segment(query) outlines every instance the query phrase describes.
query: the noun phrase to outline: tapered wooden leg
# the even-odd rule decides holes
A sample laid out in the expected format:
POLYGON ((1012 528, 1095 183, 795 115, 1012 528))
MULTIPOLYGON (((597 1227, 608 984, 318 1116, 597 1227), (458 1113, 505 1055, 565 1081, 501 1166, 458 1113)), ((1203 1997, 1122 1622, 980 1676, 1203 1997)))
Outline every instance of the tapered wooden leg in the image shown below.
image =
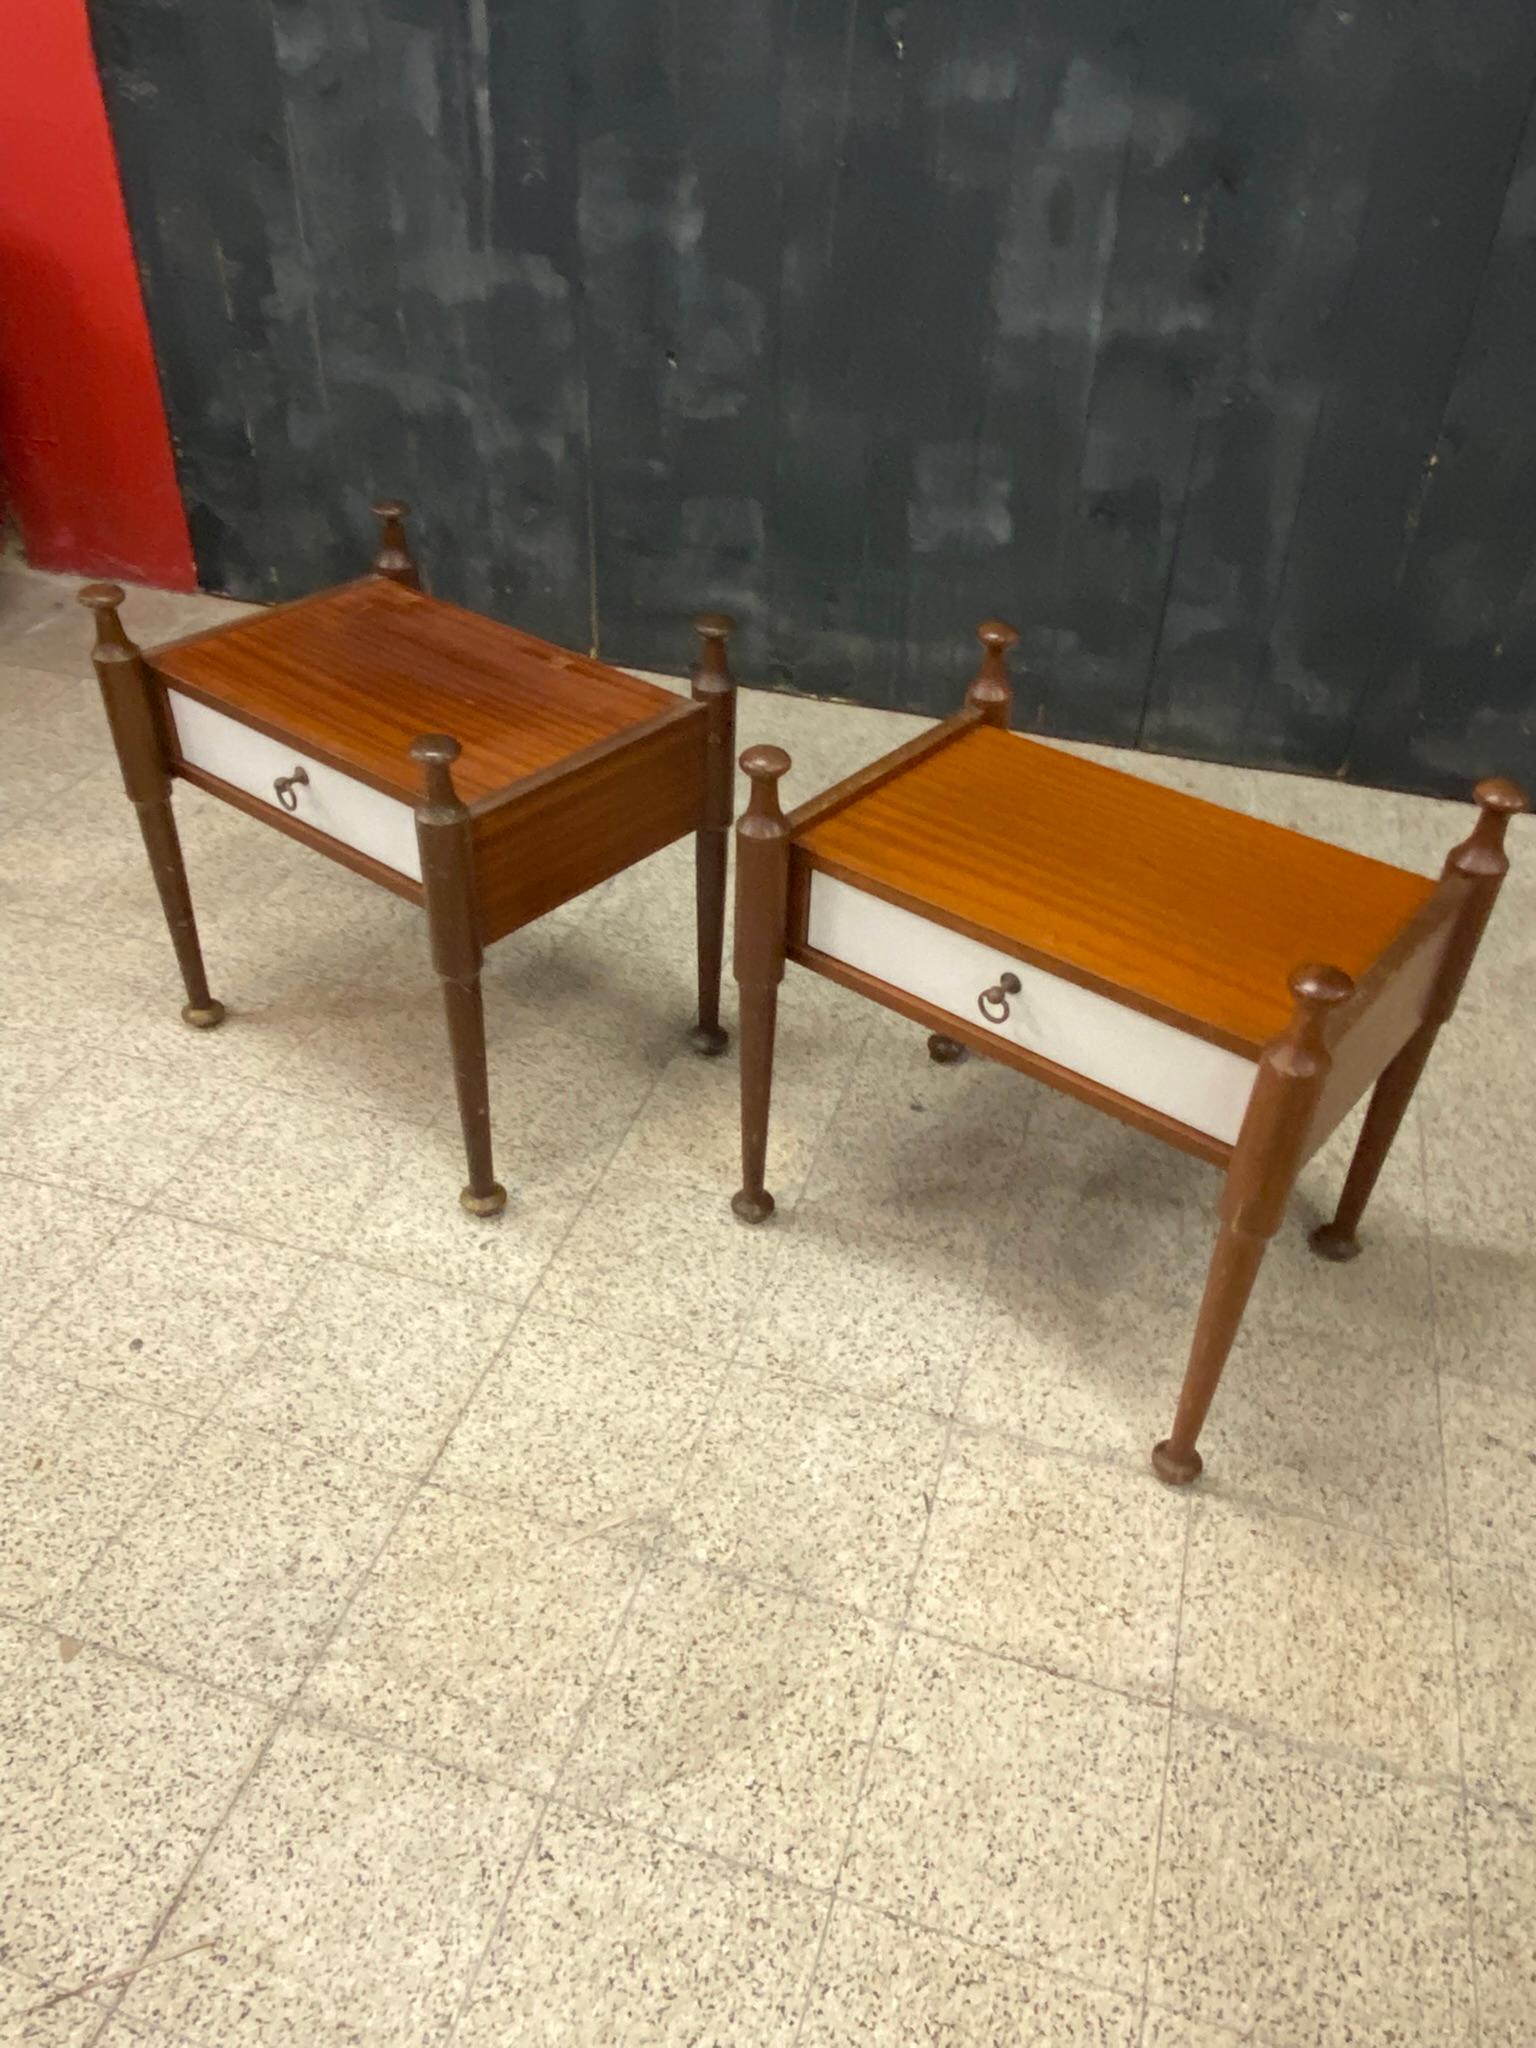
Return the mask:
POLYGON ((733 1213, 747 1223, 760 1223, 771 1214, 775 1205, 765 1186, 766 1153, 772 1085, 778 990, 785 965, 789 829, 779 805, 777 783, 790 767, 789 757, 777 747, 756 747, 742 755, 741 766, 752 784, 749 805, 737 826, 737 874, 735 976, 739 987, 743 1184, 732 1200, 733 1213))
POLYGON ((1479 782, 1474 793, 1480 812, 1472 833, 1447 856, 1440 887, 1453 892, 1456 903, 1450 934, 1422 1024, 1377 1080, 1334 1218, 1312 1231, 1309 1242, 1319 1255, 1338 1262, 1354 1258, 1359 1252, 1357 1228, 1441 1028, 1452 1013, 1509 866, 1504 841, 1510 817, 1526 809, 1528 800, 1519 786, 1501 777, 1479 782))
POLYGON ((135 804, 138 821, 188 999, 181 1012, 184 1022, 196 1028, 212 1028, 224 1020, 225 1007, 210 995, 170 796, 152 802, 135 804))
POLYGON ((1436 1039, 1438 1026, 1421 1026, 1384 1071, 1373 1090, 1334 1217, 1313 1229, 1308 1242, 1318 1255, 1334 1262, 1348 1262, 1360 1252, 1357 1229, 1436 1039))
POLYGON ((149 672, 138 649, 127 637, 118 612, 125 593, 114 583, 93 583, 79 591, 79 601, 95 614, 93 659, 126 790, 135 811, 186 992, 183 1020, 196 1028, 210 1028, 222 1022, 226 1011, 209 991, 172 804, 170 762, 149 672))
POLYGON ((724 613, 704 613, 693 621, 701 642, 699 657, 691 672, 691 695, 707 712, 703 802, 695 852, 698 985, 698 1016, 689 1038, 695 1050, 706 1057, 723 1053, 729 1041, 719 1017, 724 931, 729 831, 733 809, 736 685, 729 668, 727 644, 736 622, 724 613))
POLYGON ((497 1214, 506 1204, 505 1189, 494 1179, 483 1008, 479 974, 468 981, 442 979, 443 997, 469 1180, 460 1196, 461 1205, 471 1214, 486 1216, 497 1214))
POLYGON ((469 813, 453 786, 452 764, 461 752, 457 741, 446 735, 426 735, 413 742, 410 755, 425 768, 425 801, 416 808, 415 817, 433 962, 443 986, 446 1019, 468 1174, 459 1202, 466 1211, 480 1217, 494 1216, 505 1207, 506 1193, 493 1172, 486 1056, 480 976, 482 957, 475 897, 473 858, 469 813))
POLYGON ((1197 1441, 1236 1336, 1268 1242, 1280 1224, 1303 1157, 1315 1108, 1332 1064, 1324 1033, 1327 1014, 1354 991, 1350 977, 1329 966, 1298 968, 1289 982, 1296 1003, 1287 1029, 1265 1048, 1222 1192, 1221 1223, 1171 1433, 1152 1448, 1152 1464, 1158 1477, 1171 1485, 1191 1483, 1203 1469, 1197 1441))
POLYGON ((933 1033, 927 1039, 928 1056, 932 1062, 943 1065, 960 1063, 965 1057, 966 1048, 958 1041, 941 1033, 933 1033))
POLYGON ((774 1199, 764 1186, 775 1046, 778 989, 775 983, 740 984, 739 1011, 741 1126, 743 1182, 732 1201, 733 1212, 744 1222, 760 1223, 774 1211, 774 1199))
POLYGON ((1268 1237, 1243 1230, 1238 1224, 1223 1223, 1208 1272, 1197 1325, 1170 1436, 1153 1446, 1152 1461, 1158 1477, 1170 1484, 1187 1484, 1200 1475, 1204 1462, 1195 1446, 1239 1327, 1267 1246, 1268 1237))
POLYGON ((689 1037, 695 1051, 706 1057, 718 1056, 728 1045, 728 1035, 719 1022, 728 850, 728 834, 725 828, 703 828, 696 834, 696 917, 698 977, 698 1017, 689 1037))

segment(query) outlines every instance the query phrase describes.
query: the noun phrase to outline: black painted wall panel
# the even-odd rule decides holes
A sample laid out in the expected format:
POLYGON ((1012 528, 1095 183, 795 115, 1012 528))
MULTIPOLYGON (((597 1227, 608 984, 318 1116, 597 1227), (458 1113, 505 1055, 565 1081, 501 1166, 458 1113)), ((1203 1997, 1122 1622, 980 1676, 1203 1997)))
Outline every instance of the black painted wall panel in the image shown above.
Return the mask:
POLYGON ((409 496, 432 587, 556 638, 639 666, 684 666, 694 608, 737 612, 742 673, 786 688, 942 713, 958 701, 978 616, 999 611, 1023 628, 1020 723, 1038 730, 1453 792, 1493 768, 1536 777, 1536 133, 1536 13, 1525 0, 1250 0, 228 0, 92 0, 97 41, 201 574, 208 587, 275 599, 352 572, 370 545, 367 500, 384 489, 409 496))

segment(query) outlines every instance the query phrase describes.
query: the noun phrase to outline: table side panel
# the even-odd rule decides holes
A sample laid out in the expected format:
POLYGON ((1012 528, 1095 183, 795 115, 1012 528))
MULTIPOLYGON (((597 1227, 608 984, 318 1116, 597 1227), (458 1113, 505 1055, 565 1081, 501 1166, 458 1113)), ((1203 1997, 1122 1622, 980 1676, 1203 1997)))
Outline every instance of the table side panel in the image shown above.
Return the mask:
POLYGON ((588 749, 583 757, 530 779, 504 797, 475 809, 472 824, 480 930, 483 943, 490 943, 587 890, 700 826, 705 798, 707 720, 703 708, 685 701, 641 731, 588 749))
POLYGON ((1389 949, 1338 1014, 1330 1039, 1331 1067, 1308 1130, 1307 1154, 1317 1149, 1377 1079, 1426 1018, 1454 928, 1457 902, 1453 883, 1443 883, 1397 944, 1389 949))
POLYGON ((1256 1075, 1254 1062, 1029 963, 827 875, 812 874, 804 942, 812 951, 838 960, 1047 1061, 1228 1146, 1236 1140, 1256 1075), (1009 1017, 996 1023, 978 1010, 978 997, 1006 971, 1016 974, 1022 987, 1008 997, 1009 1017))

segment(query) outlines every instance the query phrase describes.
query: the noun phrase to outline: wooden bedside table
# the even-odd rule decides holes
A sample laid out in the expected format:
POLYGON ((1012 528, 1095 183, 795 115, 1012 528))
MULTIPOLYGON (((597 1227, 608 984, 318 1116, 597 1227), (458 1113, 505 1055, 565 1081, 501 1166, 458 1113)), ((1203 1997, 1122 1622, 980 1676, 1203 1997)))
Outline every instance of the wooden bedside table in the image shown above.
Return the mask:
POLYGON ((776 788, 791 762, 777 747, 751 748, 741 759, 753 793, 737 828, 736 976, 740 985, 743 1184, 732 1205, 744 1222, 761 1222, 774 1208, 764 1183, 777 995, 786 959, 860 992, 931 1029, 931 1056, 950 1060, 966 1046, 1055 1086, 1224 1170, 1219 1229, 1172 1432, 1151 1454, 1161 1479, 1186 1484, 1201 1471, 1198 1437, 1269 1239, 1279 1227, 1298 1169, 1368 1088, 1374 1090, 1335 1217, 1310 1239, 1322 1257, 1353 1258, 1360 1218, 1440 1026, 1450 1014, 1508 866, 1503 844, 1509 816, 1527 807, 1517 786, 1498 778, 1478 784, 1479 818, 1436 882, 1008 733, 1010 627, 991 621, 978 630, 986 652, 961 713, 784 817, 776 788))
POLYGON ((725 653, 732 620, 710 613, 694 621, 703 643, 688 699, 424 594, 403 533, 404 504, 376 505, 383 533, 372 576, 143 653, 128 639, 120 619, 121 588, 93 583, 79 597, 96 615, 95 663, 128 796, 133 800, 186 989, 189 1025, 218 1026, 225 1010, 209 993, 171 801, 173 777, 182 777, 425 909, 433 963, 441 980, 468 1168, 461 1204, 479 1217, 499 1213, 507 1197, 493 1175, 480 978, 482 948, 689 832, 696 833, 698 1015, 691 1041, 706 1056, 725 1048, 718 1010, 736 691, 725 653))

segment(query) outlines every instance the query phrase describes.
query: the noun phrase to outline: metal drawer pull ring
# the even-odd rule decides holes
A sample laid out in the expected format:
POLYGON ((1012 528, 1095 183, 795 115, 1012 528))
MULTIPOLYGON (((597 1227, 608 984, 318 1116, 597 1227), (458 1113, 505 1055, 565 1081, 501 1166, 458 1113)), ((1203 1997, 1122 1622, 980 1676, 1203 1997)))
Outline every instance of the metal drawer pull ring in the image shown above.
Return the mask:
POLYGON ((300 785, 307 786, 310 780, 303 766, 299 766, 289 775, 276 778, 273 785, 280 806, 290 812, 296 812, 298 805, 296 787, 300 785))
POLYGON ((983 991, 978 999, 978 1007, 983 1017, 990 1023, 997 1024, 1007 1020, 1010 1014, 1010 1006, 1007 998, 1020 992, 1021 984, 1019 977, 1011 972, 1004 972, 996 986, 983 991))

